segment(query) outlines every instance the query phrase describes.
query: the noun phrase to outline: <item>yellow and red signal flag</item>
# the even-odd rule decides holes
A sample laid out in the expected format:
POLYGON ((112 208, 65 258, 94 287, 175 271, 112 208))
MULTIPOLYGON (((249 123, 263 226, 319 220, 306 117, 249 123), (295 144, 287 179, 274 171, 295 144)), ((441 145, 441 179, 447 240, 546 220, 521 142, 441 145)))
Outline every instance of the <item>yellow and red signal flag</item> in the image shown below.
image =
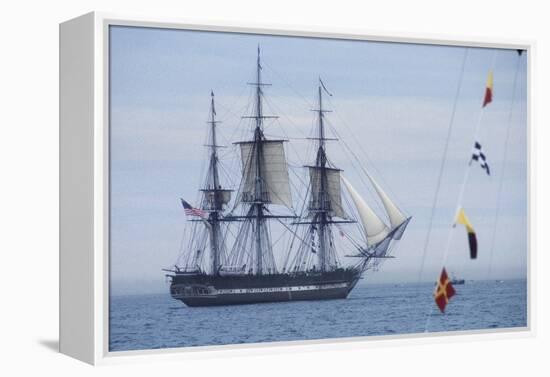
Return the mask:
POLYGON ((464 225, 467 231, 469 247, 470 251, 470 259, 477 259, 477 240, 475 231, 473 227, 465 213, 463 208, 461 208, 457 215, 455 223, 464 225))
POLYGON ((490 103, 492 102, 493 94, 493 73, 494 72, 490 71, 489 72, 486 85, 486 89, 482 107, 484 107, 490 103))
POLYGON ((456 293, 452 285, 445 268, 443 267, 441 274, 434 293, 434 299, 436 304, 439 308, 442 313, 444 313, 446 306, 449 302, 449 301, 456 293))

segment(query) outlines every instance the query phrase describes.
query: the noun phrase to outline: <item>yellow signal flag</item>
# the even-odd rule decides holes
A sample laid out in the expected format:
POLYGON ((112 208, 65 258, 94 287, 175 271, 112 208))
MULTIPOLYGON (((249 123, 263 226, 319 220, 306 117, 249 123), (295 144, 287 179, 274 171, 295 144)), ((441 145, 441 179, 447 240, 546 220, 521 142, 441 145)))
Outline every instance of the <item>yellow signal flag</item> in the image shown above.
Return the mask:
POLYGON ((457 215, 455 223, 464 225, 467 231, 469 247, 470 249, 470 259, 477 259, 477 239, 475 231, 471 223, 465 213, 464 209, 462 207, 457 215))

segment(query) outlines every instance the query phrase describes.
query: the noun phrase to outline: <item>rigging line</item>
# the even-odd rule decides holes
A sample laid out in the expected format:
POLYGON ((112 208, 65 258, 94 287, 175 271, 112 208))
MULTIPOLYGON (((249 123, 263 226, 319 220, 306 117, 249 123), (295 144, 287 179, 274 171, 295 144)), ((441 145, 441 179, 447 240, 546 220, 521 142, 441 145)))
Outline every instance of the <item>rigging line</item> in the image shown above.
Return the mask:
MULTIPOLYGON (((280 114, 284 118, 290 123, 295 126, 299 133, 303 135, 305 137, 307 137, 306 133, 301 129, 301 127, 288 116, 287 116, 285 112, 281 111, 281 109, 275 103, 270 100, 272 99, 266 99, 265 102, 267 106, 272 112, 280 114)), ((280 125, 281 128, 286 135, 284 128, 280 125)))
MULTIPOLYGON (((302 243, 306 244, 306 241, 302 239, 302 238, 297 235, 297 234, 298 233, 293 230, 286 224, 280 219, 279 218, 275 218, 278 222, 282 224, 285 228, 298 238, 302 243)), ((267 212, 273 215, 273 213, 268 209, 266 209, 267 212)))
MULTIPOLYGON (((466 166, 463 180, 460 189, 457 200, 457 204, 453 216, 452 220, 452 224, 454 224, 457 215, 460 208, 471 169, 470 162, 472 157, 470 157, 466 166)), ((454 232, 455 227, 451 225, 450 229, 448 234, 447 241, 444 251, 443 258, 441 265, 445 266, 449 252, 454 232)), ((486 107, 482 106, 479 115, 474 134, 474 142, 477 141, 483 115, 486 107)), ((430 311, 426 321, 424 332, 428 331, 430 317, 431 317, 434 305, 430 305, 430 311)), ((492 61, 491 66, 491 72, 494 68, 495 64, 498 50, 495 50, 492 61)))
POLYGON ((265 66, 271 71, 289 88, 303 100, 307 105, 308 106, 313 108, 314 104, 310 103, 308 99, 294 88, 287 80, 274 69, 265 61, 263 61, 264 66, 265 66))
MULTIPOLYGON (((234 108, 242 97, 243 93, 249 88, 245 85, 244 84, 241 90, 235 98, 235 99, 230 106, 225 106, 222 101, 216 100, 216 106, 219 107, 223 108, 225 113, 221 117, 220 115, 220 119, 225 119, 227 118, 227 114, 231 114, 235 117, 240 118, 242 117, 232 110, 230 109, 234 108)), ((248 101, 247 104, 241 108, 245 108, 248 107, 248 101)))
MULTIPOLYGON (((206 237, 207 237, 206 233, 203 233, 201 238, 198 243, 200 252, 197 254, 199 255, 195 254, 195 258, 194 259, 195 265, 198 265, 202 267, 203 258, 206 253, 204 252, 206 248, 206 237)), ((193 248, 192 253, 195 253, 195 250, 193 248)))
MULTIPOLYGON (((242 123, 243 123, 245 118, 241 116, 239 116, 239 121, 230 136, 228 141, 234 140, 234 138, 236 134, 240 129, 241 133, 241 139, 242 139, 244 131, 244 127, 241 128, 242 123)), ((252 91, 250 91, 245 105, 241 108, 242 114, 248 114, 251 106, 252 100, 252 91)), ((241 93, 247 88, 246 85, 241 93)))
MULTIPOLYGON (((310 189, 310 182, 308 182, 307 185, 306 191, 303 197, 303 201, 301 210, 300 211, 299 218, 303 218, 303 215, 306 207, 308 192, 310 189)), ((291 241, 283 267, 287 267, 288 262, 291 256, 291 255, 294 245, 295 240, 297 237, 295 233, 293 233, 294 236, 291 241)), ((298 229, 298 225, 296 225, 296 229, 298 229)))
MULTIPOLYGON (((230 144, 231 140, 235 140, 236 133, 240 131, 239 138, 241 140, 242 140, 246 131, 246 127, 243 127, 244 119, 241 115, 240 118, 237 124, 234 128, 232 133, 231 134, 227 140, 223 134, 222 133, 222 138, 225 143, 230 144)), ((249 95, 249 97, 247 101, 247 105, 243 107, 243 114, 248 114, 250 107, 251 95, 249 95)))
MULTIPOLYGON (((296 171, 297 169, 301 169, 304 167, 302 166, 290 166, 289 164, 290 169, 288 170, 290 171, 294 174, 296 178, 303 186, 307 186, 307 185, 304 178, 303 180, 302 178, 296 171)), ((301 194, 300 197, 303 197, 301 194)))
POLYGON ((183 232, 182 232, 179 249, 178 252, 178 257, 176 260, 176 265, 178 264, 180 260, 183 253, 184 243, 186 234, 185 227, 183 232))
POLYGON ((224 244, 227 240, 228 236, 228 234, 234 238, 235 240, 236 238, 236 236, 234 232, 232 231, 230 225, 226 226, 225 233, 223 239, 224 237, 224 244))
MULTIPOLYGON (((288 135, 286 131, 282 126, 278 120, 274 123, 277 124, 282 131, 282 132, 286 139, 291 139, 288 135)), ((289 142, 290 146, 291 149, 294 154, 299 157, 301 155, 297 149, 296 148, 294 144, 289 142)), ((284 115, 284 113, 282 113, 289 121, 291 123, 298 129, 301 134, 305 136, 304 132, 302 131, 298 125, 289 118, 284 115)), ((265 100, 267 107, 271 110, 271 106, 275 107, 276 112, 277 112, 281 113, 277 106, 276 106, 269 101, 265 100)), ((304 160, 301 160, 302 164, 306 164, 304 160)))
MULTIPOLYGON (((298 205, 300 203, 304 200, 304 197, 303 197, 298 189, 299 188, 293 181, 289 179, 289 182, 292 189, 291 192, 294 190, 294 194, 298 205)), ((298 216, 296 210, 295 212, 294 202, 292 205, 292 211, 295 216, 298 216)))
POLYGON ((432 203, 428 226, 428 230, 424 241, 424 245, 422 253, 421 264, 418 276, 417 282, 421 281, 425 266, 425 261, 430 240, 437 203, 439 198, 439 194, 441 186, 442 178, 447 159, 448 150, 453 128, 457 105, 461 89, 469 48, 465 47, 459 77, 457 88, 455 94, 451 115, 448 126, 446 138, 444 146, 443 154, 440 166, 434 195, 434 199, 432 203))
POLYGON ((307 230, 305 231, 307 240, 307 244, 301 244, 295 257, 293 261, 290 266, 293 267, 294 272, 302 271, 308 268, 311 263, 311 259, 313 259, 313 254, 311 250, 312 244, 314 242, 314 238, 312 234, 307 230))
POLYGON ((197 233, 197 225, 196 223, 192 223, 190 233, 190 240, 188 243, 189 250, 186 258, 186 267, 187 265, 188 267, 189 263, 194 263, 195 259, 195 255, 193 251, 191 250, 195 249, 194 245, 198 242, 196 241, 197 233))
POLYGON ((231 265, 239 265, 242 263, 246 253, 247 248, 247 244, 249 237, 250 223, 246 222, 239 230, 237 239, 232 248, 231 253, 231 265))
POLYGON ((223 164, 219 163, 218 167, 220 168, 219 170, 223 177, 222 178, 225 183, 226 181, 226 187, 230 188, 233 187, 234 187, 235 181, 234 175, 230 175, 228 171, 223 164))
MULTIPOLYGON (((361 222, 357 220, 359 217, 357 211, 353 204, 352 206, 351 198, 348 197, 348 195, 341 195, 348 208, 348 210, 351 209, 351 211, 347 211, 346 214, 348 214, 350 218, 348 219, 355 221, 355 224, 354 224, 358 231, 360 235, 361 241, 366 245, 368 245, 368 243, 365 232, 361 222), (352 213, 347 213, 347 212, 351 212, 352 213)), ((354 240, 358 245, 359 243, 360 242, 354 240)))
POLYGON ((515 70, 512 89, 512 95, 510 105, 510 109, 508 114, 506 134, 505 135, 504 150, 502 160, 502 166, 497 194, 495 217, 493 228, 491 243, 488 272, 487 277, 491 280, 492 272, 492 265, 497 231, 500 212, 501 196, 502 196, 504 177, 504 173, 507 161, 507 155, 509 143, 510 130, 511 128, 513 111, 516 92, 517 78, 521 59, 521 55, 518 54, 518 57, 515 70))
MULTIPOLYGON (((334 114, 338 117, 347 130, 352 136, 352 138, 356 144, 359 151, 361 151, 370 168, 376 173, 383 185, 389 192, 393 200, 397 202, 399 208, 403 207, 402 204, 391 188, 387 183, 380 171, 373 163, 365 148, 359 144, 358 138, 355 137, 351 128, 337 110, 333 110, 334 114)), ((361 161, 355 153, 352 153, 352 157, 356 159, 359 163, 361 161)), ((364 167, 360 164, 362 170, 365 174, 369 175, 364 167)), ((345 147, 351 151, 352 151, 350 147, 344 142, 345 147)), ((332 104, 332 99, 328 98, 329 103, 332 104)), ((342 138, 338 134, 337 135, 341 140, 342 138)))
MULTIPOLYGON (((343 151, 349 158, 350 163, 352 168, 358 173, 357 175, 363 185, 369 193, 373 198, 380 198, 376 191, 370 186, 373 186, 372 183, 368 184, 366 180, 361 173, 361 172, 369 177, 370 176, 366 170, 362 165, 358 157, 342 137, 333 124, 329 120, 325 118, 325 123, 335 135, 341 142, 344 146, 343 151)), ((376 205, 377 209, 383 213, 387 214, 385 210, 380 205, 379 201, 375 200, 373 205, 376 205)), ((391 195, 394 199, 395 195, 391 195)), ((356 139, 354 136, 352 139, 356 139)))
POLYGON ((342 142, 345 148, 342 149, 347 156, 350 157, 349 160, 353 169, 358 173, 357 175, 364 187, 375 200, 371 201, 380 213, 386 214, 382 217, 388 218, 388 214, 381 202, 380 196, 377 192, 373 187, 372 183, 368 184, 366 179, 361 173, 365 174, 368 178, 369 175, 365 168, 361 164, 359 159, 351 149, 347 143, 341 137, 334 126, 329 122, 325 122, 330 128, 342 142))
MULTIPOLYGON (((288 117, 283 114, 285 113, 282 113, 285 118, 296 127, 296 128, 304 137, 306 136, 299 126, 288 117)), ((291 140, 284 128, 280 123, 279 121, 278 121, 274 123, 277 124, 283 133, 286 139, 287 139, 291 140)), ((299 152, 296 148, 293 143, 287 143, 291 145, 290 146, 290 147, 294 153, 298 158, 300 157, 300 153, 299 152)), ((273 106, 277 112, 281 113, 277 106, 273 105, 271 102, 266 100, 265 102, 268 108, 271 110, 272 105, 273 106)), ((305 161, 301 160, 302 164, 305 164, 305 161)), ((292 138, 295 140, 298 138, 292 138)))
POLYGON ((234 168, 234 165, 238 165, 239 161, 235 159, 231 159, 231 164, 226 164, 228 165, 227 167, 225 163, 220 163, 219 166, 221 171, 224 176, 225 182, 227 182, 228 183, 230 188, 234 188, 237 182, 237 178, 238 174, 230 173, 240 169, 238 166, 234 168))
POLYGON ((223 177, 223 182, 226 182, 226 187, 232 189, 235 187, 238 174, 234 173, 240 171, 240 167, 238 165, 239 161, 235 161, 233 158, 229 159, 225 158, 225 162, 219 164, 220 169, 220 173, 223 177))
POLYGON ((229 155, 235 155, 235 149, 232 140, 235 140, 235 136, 240 129, 241 133, 242 136, 242 124, 243 123, 242 119, 236 124, 235 128, 231 134, 228 139, 223 133, 219 134, 223 144, 226 146, 225 153, 220 153, 220 155, 224 157, 224 158, 229 155))
POLYGON ((355 247, 358 249, 362 249, 361 245, 350 236, 350 235, 343 231, 339 225, 340 224, 336 224, 336 226, 341 234, 343 234, 345 238, 346 239, 355 247))
MULTIPOLYGON (((292 184, 296 194, 297 195, 298 203, 303 202, 307 199, 307 189, 305 190, 299 190, 301 183, 301 187, 305 187, 307 188, 309 187, 309 183, 306 178, 302 179, 302 177, 294 170, 296 169, 289 169, 299 182, 297 184, 291 180, 291 184, 292 184)), ((301 217, 302 213, 300 213, 301 217)))
POLYGON ((249 238, 248 236, 250 223, 246 222, 243 227, 239 229, 238 237, 232 249, 231 254, 232 255, 231 260, 231 264, 235 266, 240 265, 244 262, 246 257, 246 264, 250 265, 248 259, 249 257, 246 251, 248 246, 247 245, 249 238))
POLYGON ((243 259, 249 237, 248 236, 250 226, 250 222, 245 222, 242 227, 238 228, 238 231, 236 241, 233 245, 231 252, 231 257, 232 265, 237 265, 241 263, 243 259))
POLYGON ((176 265, 178 265, 183 261, 185 266, 187 266, 189 262, 189 253, 185 253, 183 249, 184 247, 184 240, 188 238, 189 237, 191 232, 190 227, 190 225, 189 227, 186 221, 184 225, 184 230, 182 236, 181 244, 179 252, 179 255, 176 261, 176 265))

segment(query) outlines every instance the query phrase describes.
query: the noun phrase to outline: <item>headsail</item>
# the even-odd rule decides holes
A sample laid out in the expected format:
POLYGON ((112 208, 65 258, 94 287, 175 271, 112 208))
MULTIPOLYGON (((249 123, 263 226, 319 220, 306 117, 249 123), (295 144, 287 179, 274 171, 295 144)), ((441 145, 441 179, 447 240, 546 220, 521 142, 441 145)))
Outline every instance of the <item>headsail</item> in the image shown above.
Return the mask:
MULTIPOLYGON (((272 204, 280 204, 292 209, 292 198, 290 188, 288 167, 283 144, 284 140, 263 140, 260 155, 260 169, 262 172, 262 199, 272 204)), ((256 174, 256 159, 251 157, 255 155, 253 149, 257 144, 253 141, 240 143, 243 174, 243 183, 241 191, 241 202, 248 202, 254 201, 255 184, 256 174)))
POLYGON ((353 187, 349 181, 342 176, 341 177, 342 181, 346 187, 358 211, 367 239, 368 245, 373 245, 381 241, 386 238, 390 231, 389 227, 381 220, 353 187))
MULTIPOLYGON (((380 198, 387 213, 389 218, 392 230, 397 228, 407 221, 407 218, 392 201, 373 178, 367 172, 367 176, 374 187, 377 193, 380 198)), ((403 232, 397 232, 400 236, 395 239, 399 239, 403 232)))

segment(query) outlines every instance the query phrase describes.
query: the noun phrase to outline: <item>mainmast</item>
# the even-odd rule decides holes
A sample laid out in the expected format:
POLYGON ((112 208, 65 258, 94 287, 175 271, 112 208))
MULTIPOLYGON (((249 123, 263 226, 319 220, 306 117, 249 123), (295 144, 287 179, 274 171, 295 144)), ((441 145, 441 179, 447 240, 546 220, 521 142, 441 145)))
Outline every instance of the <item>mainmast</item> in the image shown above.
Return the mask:
POLYGON ((262 112, 262 90, 260 52, 260 47, 258 46, 257 62, 256 92, 256 110, 255 119, 256 125, 254 133, 254 144, 253 148, 256 152, 254 157, 256 166, 254 192, 254 203, 250 210, 254 209, 255 215, 255 231, 256 272, 259 276, 263 271, 262 232, 264 217, 264 213, 262 191, 262 171, 261 167, 262 147, 262 136, 263 132, 262 127, 263 123, 262 112))
POLYGON ((264 134, 264 119, 278 117, 263 114, 263 87, 270 85, 262 81, 262 70, 260 50, 258 45, 255 81, 248 84, 254 86, 254 109, 252 115, 242 117, 253 120, 253 138, 248 141, 237 142, 241 150, 243 174, 237 201, 247 206, 245 216, 230 216, 229 219, 244 219, 231 253, 231 263, 236 266, 247 266, 248 272, 259 275, 267 273, 277 273, 267 220, 272 219, 294 218, 296 216, 273 215, 267 205, 277 204, 292 209, 292 201, 288 169, 283 145, 286 140, 267 139, 264 134))

